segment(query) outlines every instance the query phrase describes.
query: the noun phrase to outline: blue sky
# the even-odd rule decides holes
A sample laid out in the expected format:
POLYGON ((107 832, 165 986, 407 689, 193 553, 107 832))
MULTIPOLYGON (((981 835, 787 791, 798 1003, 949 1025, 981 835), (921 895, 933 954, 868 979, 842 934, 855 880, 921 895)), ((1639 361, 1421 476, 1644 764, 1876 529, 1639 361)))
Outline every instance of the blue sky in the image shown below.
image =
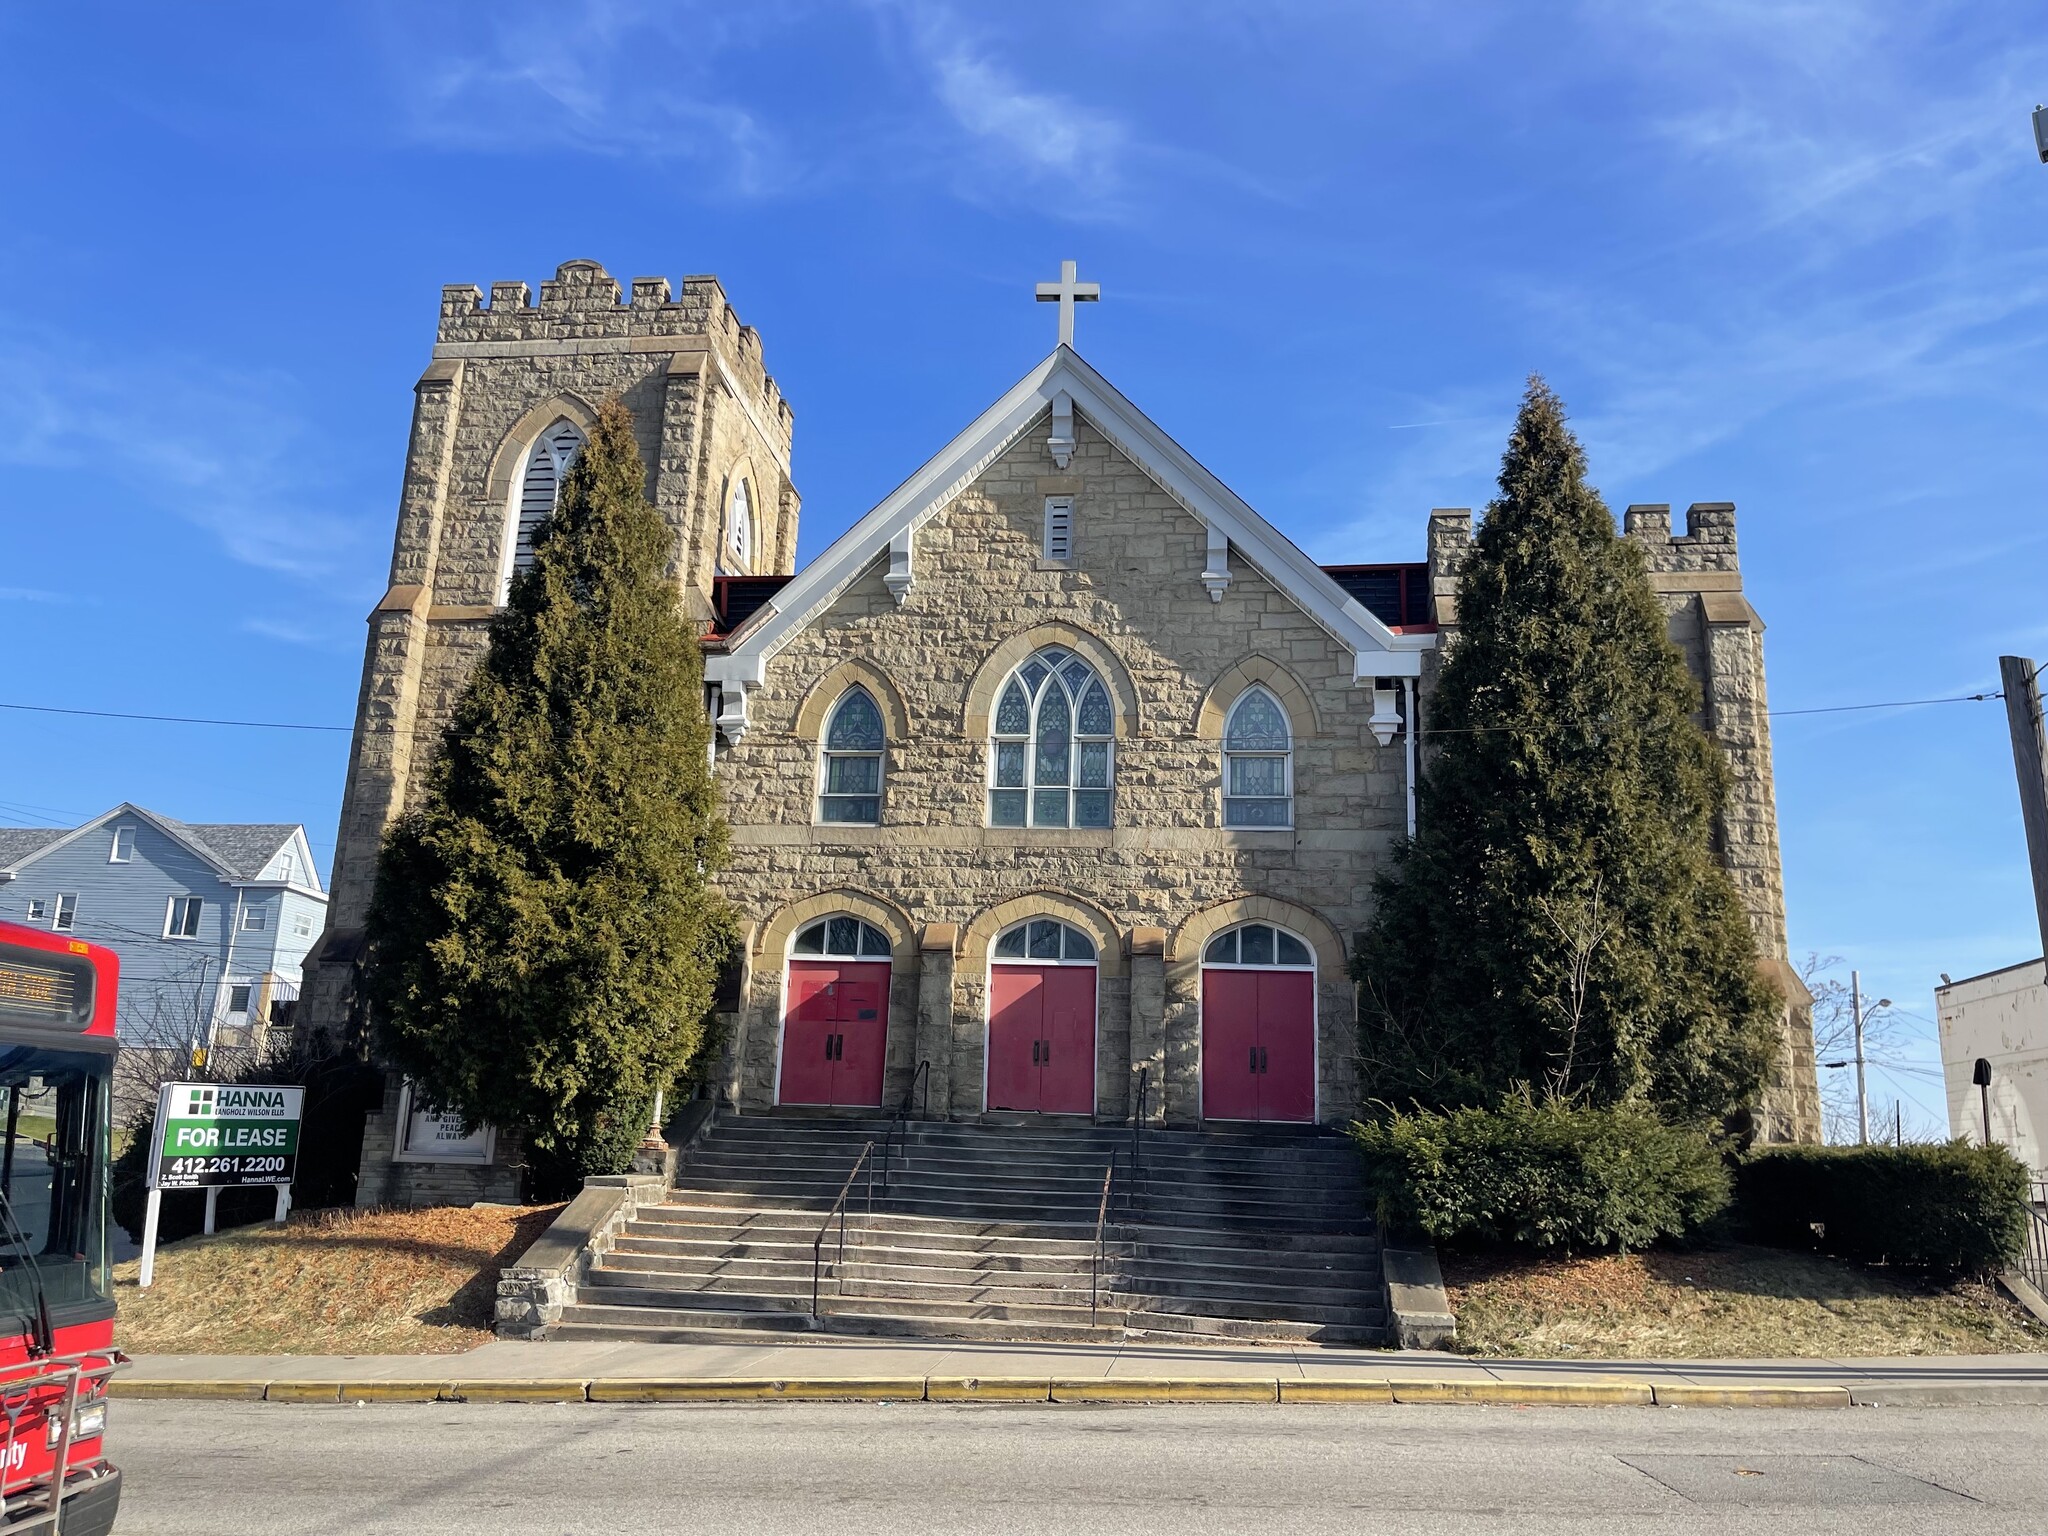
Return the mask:
MULTIPOLYGON (((1540 369, 1568 400, 1609 503, 1735 500, 1749 593, 1767 620, 1773 706, 1790 709, 1983 691, 2002 651, 2047 655, 2048 168, 2034 162, 2026 113, 2048 90, 2048 36, 2035 5, 1704 0, 1532 5, 1098 3, 1084 8, 875 4, 412 4, 10 7, 0 26, 11 68, 0 128, 15 147, 0 246, 0 627, 14 662, 6 702, 347 725, 353 710, 365 613, 382 591, 410 403, 443 282, 539 281, 568 257, 596 257, 618 276, 718 272, 794 406, 807 556, 881 496, 1049 349, 1053 316, 1029 292, 1070 256, 1106 295, 1081 315, 1080 350, 1274 522, 1323 560, 1419 559, 1430 506, 1484 504, 1524 375, 1540 369)), ((1843 955, 1875 987, 1931 1020, 1933 984, 2038 952, 2001 706, 1961 704, 1775 722, 1793 949, 1843 955)), ((188 820, 300 820, 330 854, 347 737, 0 714, 0 818, 20 824, 78 819, 126 797, 188 820)), ((1938 1083, 1901 1074, 1909 1121, 1941 1113, 1938 1083)))

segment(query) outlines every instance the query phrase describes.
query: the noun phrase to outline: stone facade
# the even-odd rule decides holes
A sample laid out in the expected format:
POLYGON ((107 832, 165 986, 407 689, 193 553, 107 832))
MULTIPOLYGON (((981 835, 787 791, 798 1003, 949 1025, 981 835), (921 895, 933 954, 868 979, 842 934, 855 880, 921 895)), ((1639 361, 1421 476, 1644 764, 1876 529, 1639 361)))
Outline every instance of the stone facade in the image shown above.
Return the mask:
MULTIPOLYGON (((309 971, 304 1027, 343 1034, 381 831, 412 798, 462 682, 482 648, 506 568, 514 481, 532 443, 560 416, 582 424, 606 397, 621 397, 638 421, 652 500, 676 530, 675 574, 688 612, 708 623, 721 730, 717 766, 734 843, 723 885, 748 925, 744 975, 726 1030, 723 1091, 749 1110, 774 1105, 790 943, 816 917, 850 913, 882 930, 891 945, 884 1102, 898 1098, 925 1062, 934 1113, 983 1115, 990 949, 1002 929, 1027 917, 1056 917, 1090 936, 1099 955, 1095 1117, 1126 1120, 1142 1073, 1150 1122, 1200 1123, 1202 950, 1209 937, 1240 921, 1269 921, 1301 937, 1315 955, 1316 1116, 1340 1122, 1359 1097, 1348 954, 1370 911, 1371 883, 1412 816, 1411 684, 1428 704, 1436 625, 1395 628, 1366 612, 1063 347, 983 419, 987 450, 931 463, 758 612, 723 634, 714 584, 734 482, 747 479, 760 527, 752 574, 790 576, 799 502, 789 476, 791 414, 714 278, 635 280, 628 296, 594 263, 567 263, 533 304, 521 283, 445 290, 434 360, 419 384, 390 583, 371 628, 337 851, 330 930, 309 971), (1085 658, 1114 695, 1114 817, 1104 830, 989 826, 989 714, 1011 669, 1048 643, 1085 658), (1255 832, 1222 825, 1224 712, 1254 682, 1282 701, 1294 733, 1292 826, 1255 832), (877 699, 888 727, 879 825, 822 825, 817 811, 821 737, 835 701, 856 682, 877 699), (1071 558, 1046 558, 1046 499, 1072 500, 1071 558)), ((1632 508, 1627 516, 1707 699, 1701 722, 1727 747, 1738 779, 1722 840, 1767 954, 1782 968, 1785 945, 1759 624, 1742 595, 1730 507, 1706 505, 1674 539, 1666 508, 1632 508)), ((518 1154, 508 1144, 492 1170, 392 1165, 396 1090, 365 1144, 365 1200, 499 1198, 518 1154)), ((1788 1014, 1789 1067, 1765 1117, 1774 1136, 1818 1135, 1810 1038, 1788 1014)), ((1454 627, 1457 572, 1471 537, 1469 512, 1432 513, 1427 571, 1438 620, 1454 627)))

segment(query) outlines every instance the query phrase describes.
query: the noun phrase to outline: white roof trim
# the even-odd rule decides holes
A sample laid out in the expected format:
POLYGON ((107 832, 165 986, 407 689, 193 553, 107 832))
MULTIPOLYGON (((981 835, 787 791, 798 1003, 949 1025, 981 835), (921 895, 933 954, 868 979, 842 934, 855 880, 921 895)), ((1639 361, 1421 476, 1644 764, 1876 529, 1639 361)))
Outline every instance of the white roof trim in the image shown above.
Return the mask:
POLYGON ((62 836, 24 856, 1 872, 12 877, 28 866, 118 819, 130 817, 139 818, 201 859, 227 883, 233 883, 241 877, 205 845, 198 842, 178 824, 171 823, 149 811, 130 802, 124 803, 86 822, 62 836))
POLYGON ((1223 532, 1242 555, 1341 643, 1359 653, 1360 677, 1373 675, 1365 663, 1369 656, 1382 676, 1418 676, 1421 653, 1435 649, 1434 634, 1400 635, 1346 593, 1327 573, 1195 459, 1072 350, 1062 344, 983 414, 782 588, 728 641, 726 653, 705 658, 710 681, 746 687, 762 682, 767 661, 875 561, 886 557, 892 540, 926 522, 969 485, 1066 391, 1089 422, 1205 524, 1223 532))

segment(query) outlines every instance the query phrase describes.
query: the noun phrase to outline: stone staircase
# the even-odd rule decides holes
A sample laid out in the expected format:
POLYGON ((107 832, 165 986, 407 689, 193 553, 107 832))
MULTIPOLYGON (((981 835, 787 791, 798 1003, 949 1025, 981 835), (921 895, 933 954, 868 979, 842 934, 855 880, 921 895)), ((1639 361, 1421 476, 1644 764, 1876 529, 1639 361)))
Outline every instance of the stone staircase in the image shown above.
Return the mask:
POLYGON ((818 1319, 811 1317, 813 1240, 866 1142, 881 1152, 888 1121, 743 1116, 720 1119, 690 1152, 665 1203, 645 1206, 595 1263, 549 1338, 669 1341, 760 1341, 764 1334, 820 1331, 983 1340, 1099 1341, 1105 1338, 1373 1345, 1386 1342, 1380 1254, 1353 1150, 1341 1136, 1319 1129, 1142 1132, 1138 1178, 1132 1179, 1130 1129, 908 1121, 899 1127, 885 1191, 877 1168, 871 1213, 865 1172, 847 1200, 845 1262, 838 1262, 837 1223, 825 1244, 818 1319), (1090 1295, 1104 1174, 1113 1157, 1116 1167, 1094 1308, 1090 1295))

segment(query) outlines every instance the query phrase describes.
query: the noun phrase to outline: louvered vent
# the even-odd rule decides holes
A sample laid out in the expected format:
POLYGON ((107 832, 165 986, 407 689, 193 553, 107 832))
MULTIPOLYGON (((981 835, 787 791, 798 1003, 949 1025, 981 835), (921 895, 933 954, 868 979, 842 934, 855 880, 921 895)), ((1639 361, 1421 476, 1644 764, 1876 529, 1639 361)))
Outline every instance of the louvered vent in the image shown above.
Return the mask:
POLYGON ((1073 523, 1074 505, 1071 498, 1049 498, 1045 505, 1044 557, 1050 561, 1069 561, 1073 553, 1073 523))
POLYGON ((540 524, 554 511, 561 479, 585 439, 575 425, 563 418, 552 425, 537 443, 529 457, 522 482, 513 566, 514 572, 528 568, 533 562, 533 541, 540 524))

